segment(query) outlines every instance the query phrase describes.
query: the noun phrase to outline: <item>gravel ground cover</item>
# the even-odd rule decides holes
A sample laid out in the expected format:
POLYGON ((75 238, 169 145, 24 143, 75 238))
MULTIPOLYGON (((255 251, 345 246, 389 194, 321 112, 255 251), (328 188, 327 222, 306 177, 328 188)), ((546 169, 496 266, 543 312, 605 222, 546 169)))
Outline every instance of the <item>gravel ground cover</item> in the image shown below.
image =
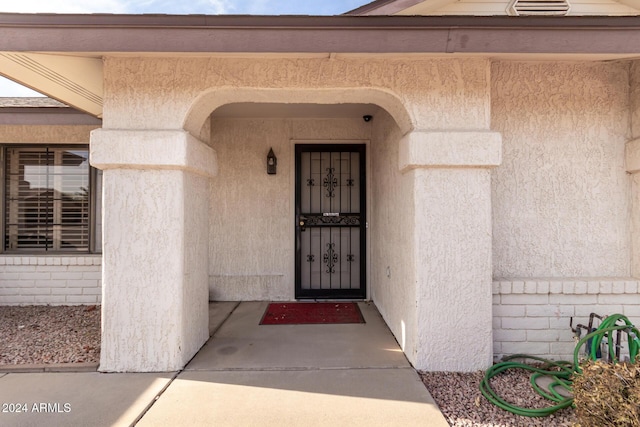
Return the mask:
MULTIPOLYGON (((450 425, 456 427, 508 427, 543 426, 547 427, 570 426, 577 422, 573 409, 569 408, 557 412, 547 417, 538 417, 534 418, 515 415, 499 408, 489 402, 480 392, 479 384, 484 376, 484 372, 462 373, 420 372, 421 377, 425 385, 440 408, 450 425)), ((524 407, 537 408, 551 406, 551 402, 546 400, 533 391, 529 382, 529 373, 519 369, 514 369, 494 377, 491 381, 491 387, 507 401, 524 407)))
MULTIPOLYGON (((0 365, 41 364, 50 364, 84 362, 98 362, 100 350, 100 306, 0 306, 0 365)), ((576 421, 574 411, 569 408, 543 418, 529 418, 515 415, 494 406, 481 395, 479 385, 484 373, 433 373, 421 373, 423 382, 439 406, 450 425, 456 427, 477 427, 572 426, 576 421)), ((548 402, 535 393, 529 384, 529 374, 521 370, 513 370, 494 378, 491 384, 493 389, 507 400, 522 406, 535 407, 548 406, 548 402)))
POLYGON ((0 306, 0 365, 79 363, 80 362, 98 362, 100 350, 100 306, 0 306))

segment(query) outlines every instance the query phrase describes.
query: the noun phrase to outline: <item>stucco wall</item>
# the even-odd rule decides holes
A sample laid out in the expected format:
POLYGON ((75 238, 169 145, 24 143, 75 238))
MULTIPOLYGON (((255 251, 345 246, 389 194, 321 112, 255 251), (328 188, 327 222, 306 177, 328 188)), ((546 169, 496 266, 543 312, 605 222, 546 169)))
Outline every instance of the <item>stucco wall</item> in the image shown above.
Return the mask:
POLYGON ((371 136, 371 126, 359 119, 225 119, 217 118, 212 120, 211 146, 218 152, 219 174, 210 181, 210 223, 209 230, 210 250, 209 277, 210 299, 215 300, 292 300, 294 296, 294 144, 293 140, 313 140, 325 142, 350 140, 362 143, 371 136), (272 146, 278 161, 276 176, 266 174, 266 156, 272 146))
MULTIPOLYGON (((336 103, 371 102, 387 108, 396 121, 401 120, 404 132, 411 126, 422 129, 489 129, 490 119, 488 61, 483 59, 435 59, 356 57, 336 57, 290 58, 105 58, 104 128, 159 129, 179 129, 194 116, 202 117, 202 125, 209 126, 206 118, 216 107, 229 102, 287 102, 336 103), (402 114, 406 114, 409 122, 405 123, 402 114)), ((211 228, 210 283, 213 299, 289 299, 292 295, 292 207, 292 152, 288 138, 328 139, 368 138, 371 133, 358 131, 364 124, 358 119, 355 126, 331 127, 321 121, 247 120, 241 124, 232 124, 232 120, 215 119, 211 126, 210 144, 220 155, 220 174, 211 184, 211 228), (265 176, 264 160, 271 145, 279 158, 279 173, 275 176, 265 176)), ((203 129, 189 129, 196 135, 203 129)))
POLYGON ((632 210, 633 216, 631 225, 632 229, 632 243, 633 247, 631 264, 632 269, 632 273, 634 277, 640 278, 640 173, 636 173, 632 175, 632 210))
MULTIPOLYGON (((210 113, 226 103, 247 102, 335 104, 351 103, 376 104, 388 112, 399 129, 396 134, 378 138, 381 143, 394 143, 411 130, 434 131, 441 137, 450 130, 488 131, 490 126, 490 90, 489 61, 485 59, 388 58, 341 55, 331 57, 319 56, 298 58, 105 58, 105 110, 102 127, 154 130, 183 128, 197 136, 210 125, 211 131, 208 143, 218 152, 219 174, 211 183, 209 284, 212 299, 293 299, 293 153, 290 139, 343 140, 373 138, 360 118, 349 121, 235 119, 216 119, 208 123, 210 113), (267 176, 264 170, 266 154, 272 145, 279 160, 277 176, 267 176)), ((379 251, 371 258, 372 278, 381 279, 378 305, 411 359, 418 362, 418 350, 413 343, 418 341, 416 287, 425 285, 427 281, 417 278, 414 268, 426 273, 425 260, 417 260, 409 247, 412 242, 397 237, 397 219, 406 226, 403 236, 409 237, 417 219, 410 207, 406 217, 382 218, 398 206, 390 203, 377 215, 386 229, 371 240, 371 249, 379 251), (390 246, 376 250, 376 238, 390 246), (389 282, 392 288, 382 290, 389 282)), ((399 165, 398 156, 390 156, 397 147, 381 148, 379 161, 388 169, 377 180, 384 189, 379 195, 405 206, 417 195, 411 186, 420 173, 413 171, 395 180, 399 165), (381 181, 386 178, 402 183, 401 195, 396 188, 381 181)), ((490 305, 490 273, 478 286, 482 295, 487 294, 485 313, 490 305)), ((445 360, 438 352, 423 348, 422 359, 428 351, 434 359, 445 360)), ((440 192, 439 204, 447 205, 447 194, 440 192)), ((483 240, 490 237, 483 228, 477 239, 483 240)), ((488 359, 483 348, 481 366, 488 359)), ((431 206, 434 215, 443 206, 431 206)), ((433 364, 432 368, 446 368, 445 364, 433 364)), ((466 164, 458 159, 453 168, 466 164)), ((377 202, 377 197, 371 197, 371 207, 377 202)), ((454 178, 455 182, 465 185, 463 179, 454 178)), ((430 135, 426 137, 433 143, 437 137, 430 135)), ((432 333, 440 327, 431 325, 432 333)))
POLYGON ((640 81, 637 64, 627 62, 603 63, 495 62, 492 67, 492 127, 503 134, 503 163, 493 174, 494 252, 494 358, 519 352, 555 359, 571 359, 575 343, 569 325, 571 316, 578 323, 586 324, 591 311, 601 315, 621 313, 638 322, 638 289, 636 245, 638 221, 636 177, 628 174, 630 156, 627 141, 639 132, 640 81))
POLYGON ((208 180, 217 169, 214 151, 183 130, 167 131, 106 130, 101 128, 91 134, 91 163, 103 170, 104 234, 103 278, 101 371, 168 371, 181 369, 208 338, 207 290, 208 239, 206 235, 208 220, 208 180))
POLYGON ((186 363, 199 349, 202 344, 208 340, 209 312, 209 290, 207 285, 208 277, 209 250, 210 240, 207 231, 209 220, 209 178, 187 172, 184 177, 184 228, 185 232, 184 241, 184 266, 182 270, 185 285, 182 289, 182 299, 181 346, 184 351, 183 362, 186 363))
POLYGON ((631 121, 631 138, 633 139, 640 138, 640 61, 637 60, 630 63, 630 99, 631 121))
POLYGON ((630 181, 624 166, 624 146, 629 137, 629 64, 622 63, 495 62, 492 66, 492 128, 503 133, 503 163, 493 174, 493 248, 494 278, 527 277, 584 277, 595 276, 626 277, 630 275, 630 181))
POLYGON ((634 277, 640 277, 640 61, 631 61, 630 68, 630 99, 631 121, 631 139, 627 145, 628 149, 632 144, 634 148, 634 154, 627 152, 627 170, 633 173, 632 178, 631 204, 632 220, 631 227, 632 235, 631 239, 632 251, 632 273, 634 277), (629 164, 633 162, 633 166, 629 164))
POLYGON ((106 57, 104 66, 105 86, 103 128, 156 129, 181 129, 195 99, 209 94, 223 103, 215 106, 215 98, 202 121, 215 107, 228 102, 295 102, 296 93, 304 92, 297 102, 342 103, 373 102, 370 93, 363 94, 369 101, 355 98, 359 95, 348 91, 355 88, 376 88, 382 100, 382 93, 394 97, 409 107, 409 113, 416 127, 421 129, 470 128, 488 128, 490 120, 489 91, 487 59, 382 59, 375 57, 297 58, 126 58, 106 57), (247 99, 238 99, 244 94, 233 89, 260 88, 247 94, 247 99), (322 96, 325 88, 336 89, 327 96, 322 96))
POLYGON ((374 172, 371 174, 372 200, 371 218, 370 223, 372 252, 371 277, 371 296, 383 317, 410 361, 415 362, 417 350, 417 307, 413 236, 414 217, 413 188, 413 181, 410 176, 401 173, 398 167, 399 140, 402 136, 397 126, 388 114, 382 112, 374 119, 371 147, 371 165, 374 172))
POLYGON ((414 200, 420 215, 416 215, 415 238, 417 251, 416 260, 420 287, 417 294, 419 339, 418 348, 422 350, 416 366, 431 370, 461 371, 487 368, 491 362, 491 259, 491 205, 490 190, 491 170, 487 168, 427 168, 411 171, 416 175, 414 200), (453 355, 446 360, 442 360, 443 354, 453 355))

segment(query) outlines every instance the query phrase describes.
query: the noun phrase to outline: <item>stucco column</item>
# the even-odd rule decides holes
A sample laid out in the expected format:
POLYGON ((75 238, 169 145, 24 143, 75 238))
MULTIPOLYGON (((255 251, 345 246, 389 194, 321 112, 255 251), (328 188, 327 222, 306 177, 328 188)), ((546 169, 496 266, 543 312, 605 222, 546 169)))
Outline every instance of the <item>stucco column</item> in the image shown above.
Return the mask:
POLYGON ((631 247, 632 251, 631 272, 633 277, 640 278, 640 138, 627 142, 626 147, 626 166, 627 172, 631 174, 631 191, 632 195, 631 210, 631 247))
POLYGON ((417 315, 415 368, 433 371, 470 371, 487 368, 492 362, 492 232, 491 209, 491 169, 501 163, 501 137, 499 133, 484 131, 413 131, 400 141, 399 169, 412 177, 414 190, 414 255, 417 315))
POLYGON ((630 73, 630 94, 631 140, 626 144, 625 151, 625 162, 627 172, 631 174, 631 193, 632 197, 631 206, 631 273, 633 277, 640 278, 640 61, 636 60, 631 62, 630 73))
POLYGON ((213 150, 184 131, 138 131, 98 129, 91 133, 91 164, 103 170, 102 338, 100 372, 125 372, 172 371, 182 368, 208 339, 208 212, 209 179, 216 172, 216 158, 213 150))

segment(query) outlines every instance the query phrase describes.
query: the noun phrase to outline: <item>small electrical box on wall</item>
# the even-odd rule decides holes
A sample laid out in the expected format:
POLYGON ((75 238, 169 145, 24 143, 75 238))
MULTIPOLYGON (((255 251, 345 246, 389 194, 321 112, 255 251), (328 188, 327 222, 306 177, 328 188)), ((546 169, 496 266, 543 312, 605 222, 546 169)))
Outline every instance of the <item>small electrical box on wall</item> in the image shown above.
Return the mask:
POLYGON ((274 153, 272 148, 270 148, 270 150, 267 156, 267 173, 270 174, 276 174, 277 163, 277 159, 274 153))

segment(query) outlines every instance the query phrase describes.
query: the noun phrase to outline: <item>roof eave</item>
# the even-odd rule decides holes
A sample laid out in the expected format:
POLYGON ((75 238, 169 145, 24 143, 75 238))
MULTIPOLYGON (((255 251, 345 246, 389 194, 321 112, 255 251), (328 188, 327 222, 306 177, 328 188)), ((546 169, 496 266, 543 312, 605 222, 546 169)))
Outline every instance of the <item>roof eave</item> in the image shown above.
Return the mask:
POLYGON ((147 52, 153 53, 439 53, 499 54, 504 53, 561 53, 640 54, 640 17, 499 17, 337 16, 323 17, 289 16, 121 15, 50 15, 0 14, 0 52, 42 52, 95 54, 147 52))
POLYGON ((400 55, 411 54, 445 56, 454 55, 466 56, 570 59, 580 57, 590 60, 640 58, 640 17, 489 17, 467 16, 441 17, 409 16, 217 16, 195 15, 69 15, 43 14, 0 14, 0 73, 74 107, 98 117, 102 115, 103 72, 101 59, 107 56, 126 55, 284 55, 330 54, 400 55))

